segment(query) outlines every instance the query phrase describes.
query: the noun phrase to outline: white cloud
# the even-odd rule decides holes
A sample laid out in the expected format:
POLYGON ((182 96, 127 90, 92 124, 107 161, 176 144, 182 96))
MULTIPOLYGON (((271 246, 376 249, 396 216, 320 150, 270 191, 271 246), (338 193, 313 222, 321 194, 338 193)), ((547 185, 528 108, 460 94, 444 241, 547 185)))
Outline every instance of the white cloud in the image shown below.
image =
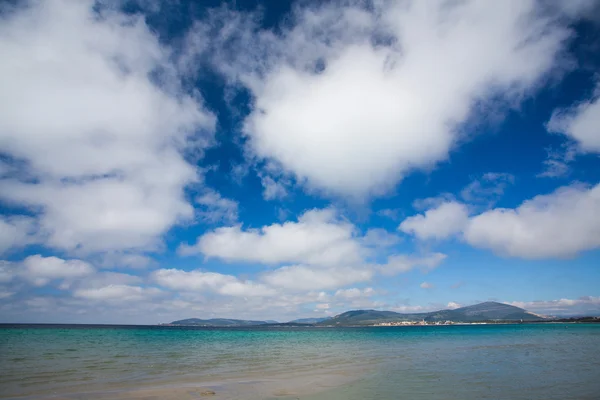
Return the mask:
POLYGON ((547 149, 548 155, 547 159, 543 161, 544 167, 544 171, 537 175, 537 177, 553 178, 560 178, 569 175, 571 169, 569 165, 575 158, 576 154, 576 146, 571 143, 567 143, 562 145, 559 150, 547 149))
MULTIPOLYGON (((378 271, 388 275, 406 272, 418 267, 425 271, 434 268, 444 259, 445 255, 437 253, 421 257, 394 254, 391 249, 401 238, 382 229, 369 229, 361 236, 359 230, 352 224, 341 218, 335 209, 316 209, 305 212, 296 222, 275 223, 258 229, 243 230, 241 226, 218 228, 199 237, 196 244, 192 246, 182 246, 179 251, 184 254, 200 252, 209 257, 215 257, 231 262, 255 263, 281 266, 274 270, 263 273, 259 280, 278 291, 305 291, 342 288, 351 284, 370 281, 378 271), (386 264, 373 263, 370 259, 390 255, 386 264)), ((209 275, 215 279, 226 279, 220 275, 209 275)), ((206 275, 202 275, 203 283, 206 275)))
POLYGON ((377 294, 384 294, 385 292, 381 290, 376 290, 371 287, 367 287, 362 290, 358 288, 340 289, 336 291, 332 297, 333 302, 332 307, 340 312, 356 309, 366 309, 387 308, 387 304, 381 301, 375 300, 372 297, 377 294))
POLYGON ((389 308, 390 311, 393 311, 401 313, 414 313, 427 312, 432 310, 432 307, 428 306, 414 305, 397 305, 389 308))
POLYGON ((375 294, 375 289, 368 287, 362 290, 358 288, 341 289, 337 290, 334 294, 336 298, 351 299, 355 299, 360 298, 369 297, 375 294))
POLYGON ((221 39, 229 44, 232 51, 216 61, 231 79, 237 79, 250 88, 255 97, 254 108, 244 125, 249 151, 258 158, 276 162, 286 173, 292 173, 297 181, 327 192, 359 198, 380 194, 391 188, 411 170, 427 168, 446 158, 460 136, 460 125, 478 116, 476 107, 487 102, 516 104, 536 87, 552 68, 565 43, 573 34, 556 14, 558 9, 541 12, 535 0, 510 0, 499 2, 464 1, 460 2, 378 2, 370 12, 359 1, 297 10, 293 20, 295 25, 278 36, 266 31, 255 32, 249 18, 228 14, 230 23, 221 31, 221 39))
POLYGON ((274 180, 271 176, 265 175, 261 177, 261 183, 264 189, 263 192, 263 196, 265 200, 270 200, 281 199, 285 198, 288 194, 286 187, 280 180, 274 180))
POLYGON ((413 208, 417 210, 422 211, 429 209, 438 207, 445 203, 457 201, 456 200, 455 196, 449 193, 442 193, 434 197, 419 199, 414 200, 412 204, 413 208))
POLYGON ((600 297, 588 296, 584 296, 577 299, 572 299, 564 298, 556 300, 523 302, 519 301, 508 303, 515 306, 523 308, 529 311, 552 315, 600 315, 600 297))
POLYGON ((298 265, 296 266, 286 266, 265 274, 261 277, 265 282, 275 287, 290 290, 296 290, 300 291, 307 290, 332 289, 346 286, 354 283, 368 281, 372 278, 373 274, 372 268, 364 267, 327 267, 298 265))
POLYGON ((502 196, 507 187, 514 182, 515 177, 513 175, 506 173, 484 173, 481 178, 473 181, 461 191, 461 197, 465 202, 474 203, 481 202, 490 204, 495 202, 498 198, 502 196))
POLYGON ((35 237, 35 221, 33 218, 21 216, 14 216, 10 217, 6 216, 0 216, 0 254, 12 250, 20 248, 28 244, 36 242, 39 239, 35 237))
POLYGON ((0 30, 0 52, 5 60, 0 66, 0 88, 4 95, 0 101, 0 148, 13 160, 23 166, 21 173, 0 181, 0 192, 3 200, 29 207, 36 213, 41 231, 47 234, 46 245, 71 252, 86 253, 106 250, 155 249, 160 246, 160 236, 176 223, 193 217, 193 209, 184 196, 185 185, 198 181, 197 169, 183 158, 182 151, 197 152, 207 145, 215 118, 203 109, 198 99, 182 92, 171 62, 169 49, 163 48, 140 16, 128 16, 90 1, 48 0, 23 3, 4 18, 0 30))
POLYGON ((375 264, 369 259, 389 255, 392 247, 400 241, 399 237, 382 229, 368 229, 362 237, 354 225, 341 218, 334 209, 314 210, 306 211, 296 222, 275 223, 258 229, 243 230, 241 226, 218 228, 199 237, 196 244, 192 246, 182 246, 179 251, 184 254, 200 252, 206 256, 218 258, 231 262, 256 263, 270 265, 285 265, 275 270, 263 274, 261 280, 269 285, 280 289, 299 290, 335 289, 359 282, 369 281, 379 269, 388 275, 405 272, 415 267, 430 269, 438 265, 446 255, 434 254, 422 258, 403 255, 391 255, 385 265, 375 264))
POLYGON ((448 309, 454 309, 461 308, 462 306, 461 304, 454 302, 449 302, 446 307, 448 309))
POLYGON ((420 285, 421 288, 426 289, 431 289, 435 286, 434 285, 428 282, 422 282, 420 285))
POLYGON ((26 258, 22 263, 23 271, 18 271, 22 276, 37 286, 42 286, 55 279, 71 279, 84 277, 94 274, 95 270, 90 264, 80 260, 65 260, 55 257, 44 257, 40 255, 34 255, 26 258))
POLYGON ((423 215, 418 215, 406 218, 399 226, 399 230, 416 236, 421 239, 445 239, 461 231, 464 227, 468 220, 468 210, 465 205, 457 202, 452 201, 440 204, 438 207, 426 211, 423 215))
POLYGON ((378 268, 383 275, 394 275, 400 273, 404 273, 417 268, 421 269, 423 272, 427 272, 436 268, 447 258, 447 255, 440 253, 433 253, 422 256, 394 255, 389 257, 386 264, 377 266, 378 268))
POLYGON ((118 286, 123 285, 139 285, 144 283, 144 278, 139 276, 115 272, 105 271, 101 272, 96 272, 95 274, 87 276, 77 282, 76 283, 77 288, 84 289, 97 289, 108 286, 114 285, 118 286))
POLYGON ((119 284, 112 284, 104 287, 89 289, 78 289, 73 292, 73 296, 77 298, 82 298, 87 300, 127 302, 132 301, 148 300, 162 292, 156 288, 144 288, 142 287, 119 284))
POLYGON ((196 198, 196 203, 200 206, 197 212, 202 220, 211 223, 223 222, 228 224, 235 223, 238 218, 238 203, 230 199, 224 198, 218 193, 212 190, 204 193, 196 198))
POLYGON ((338 264, 344 262, 356 262, 361 259, 361 249, 359 244, 354 240, 355 228, 352 224, 338 218, 337 213, 331 209, 307 211, 299 217, 297 222, 286 222, 282 224, 273 224, 257 229, 243 230, 241 226, 227 227, 218 228, 199 237, 197 243, 193 246, 180 248, 183 254, 190 254, 199 251, 208 257, 220 258, 227 261, 237 261, 254 262, 267 264, 292 263, 296 262, 314 264, 338 264))
POLYGON ((0 260, 0 283, 4 283, 12 281, 16 275, 16 268, 15 263, 3 260, 0 260))
POLYGON ((573 185, 560 188, 548 195, 540 195, 524 202, 518 208, 496 208, 468 217, 466 205, 457 202, 445 203, 420 215, 407 218, 400 226, 400 230, 412 234, 421 239, 437 238, 441 239, 456 235, 472 246, 490 249, 501 255, 531 259, 570 257, 582 252, 600 247, 600 185, 589 187, 582 185, 573 185))
POLYGON ((600 184, 590 188, 576 185, 560 188, 551 194, 537 196, 525 202, 515 209, 497 208, 472 217, 464 231, 464 239, 473 246, 490 249, 499 254, 530 259, 573 256, 580 252, 600 247, 600 184))
POLYGON ((274 295, 274 290, 262 284, 249 281, 244 281, 232 275, 227 275, 213 272, 191 271, 186 271, 175 269, 161 269, 153 272, 153 277, 156 282, 162 286, 175 290, 190 291, 211 291, 222 295, 233 296, 256 296, 260 297, 274 295))
POLYGON ((236 164, 232 166, 230 172, 230 176, 231 180, 239 185, 241 185, 244 179, 248 174, 250 170, 250 166, 246 163, 241 163, 243 164, 236 164))
POLYGON ((592 98, 570 108, 564 109, 559 109, 554 111, 547 127, 550 132, 563 133, 577 142, 579 149, 583 152, 589 152, 600 153, 600 82, 597 82, 596 90, 592 98))

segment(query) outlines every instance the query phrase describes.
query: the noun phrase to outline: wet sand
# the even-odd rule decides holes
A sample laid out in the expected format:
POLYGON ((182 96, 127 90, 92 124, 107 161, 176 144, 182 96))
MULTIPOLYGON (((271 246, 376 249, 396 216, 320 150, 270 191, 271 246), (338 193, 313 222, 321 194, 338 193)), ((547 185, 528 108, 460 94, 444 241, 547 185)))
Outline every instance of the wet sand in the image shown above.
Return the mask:
POLYGON ((354 382, 362 377, 372 366, 365 364, 344 368, 324 370, 320 368, 310 371, 303 371, 290 375, 289 373, 272 375, 267 377, 251 376, 225 379, 216 381, 197 381, 161 382, 156 385, 147 384, 142 387, 131 388, 124 385, 97 390, 85 390, 66 393, 39 393, 24 397, 10 397, 5 399, 24 399, 83 400, 91 399, 110 400, 188 400, 196 399, 235 400, 283 399, 296 398, 311 395, 354 382))

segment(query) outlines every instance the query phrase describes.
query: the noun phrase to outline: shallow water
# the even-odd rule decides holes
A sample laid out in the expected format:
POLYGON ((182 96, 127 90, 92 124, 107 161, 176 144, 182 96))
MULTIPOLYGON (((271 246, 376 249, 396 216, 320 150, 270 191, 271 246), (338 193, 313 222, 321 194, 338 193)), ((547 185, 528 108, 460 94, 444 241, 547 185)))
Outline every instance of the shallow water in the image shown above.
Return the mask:
POLYGON ((222 329, 162 327, 0 326, 0 398, 46 398, 84 399, 89 398, 186 399, 203 398, 213 392, 212 398, 260 399, 271 398, 331 399, 540 399, 598 399, 600 391, 600 325, 564 324, 527 325, 506 325, 342 328, 256 328, 222 329))

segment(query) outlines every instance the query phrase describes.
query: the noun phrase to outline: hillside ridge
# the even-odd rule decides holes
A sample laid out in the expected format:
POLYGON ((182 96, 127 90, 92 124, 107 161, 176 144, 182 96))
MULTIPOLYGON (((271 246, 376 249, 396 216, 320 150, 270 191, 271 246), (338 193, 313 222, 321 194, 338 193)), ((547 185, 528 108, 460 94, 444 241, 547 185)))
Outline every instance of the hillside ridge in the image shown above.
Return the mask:
MULTIPOLYGON (((436 311, 420 313, 401 313, 384 310, 350 310, 330 318, 305 318, 293 320, 283 324, 300 324, 310 326, 363 326, 406 321, 411 322, 423 321, 429 323, 444 322, 449 321, 457 323, 466 323, 492 321, 499 322, 543 321, 546 317, 530 312, 518 307, 503 303, 489 301, 454 309, 445 309, 436 311)), ((274 321, 266 320, 266 321, 217 318, 207 319, 190 318, 171 322, 166 325, 185 326, 222 327, 232 327, 282 325, 274 321)))

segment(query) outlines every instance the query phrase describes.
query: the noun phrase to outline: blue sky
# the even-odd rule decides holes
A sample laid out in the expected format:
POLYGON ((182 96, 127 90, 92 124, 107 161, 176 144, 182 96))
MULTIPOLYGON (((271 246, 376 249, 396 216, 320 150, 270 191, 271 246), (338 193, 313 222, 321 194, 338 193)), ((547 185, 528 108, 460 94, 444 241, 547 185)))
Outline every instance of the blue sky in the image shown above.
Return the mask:
POLYGON ((0 322, 158 323, 186 317, 221 317, 282 320, 333 315, 350 309, 371 308, 410 312, 457 307, 493 299, 549 315, 600 314, 600 101, 600 5, 597 1, 413 2, 380 1, 288 2, 239 2, 83 1, 15 1, 0 7, 0 52, 5 60, 0 69, 0 322))

